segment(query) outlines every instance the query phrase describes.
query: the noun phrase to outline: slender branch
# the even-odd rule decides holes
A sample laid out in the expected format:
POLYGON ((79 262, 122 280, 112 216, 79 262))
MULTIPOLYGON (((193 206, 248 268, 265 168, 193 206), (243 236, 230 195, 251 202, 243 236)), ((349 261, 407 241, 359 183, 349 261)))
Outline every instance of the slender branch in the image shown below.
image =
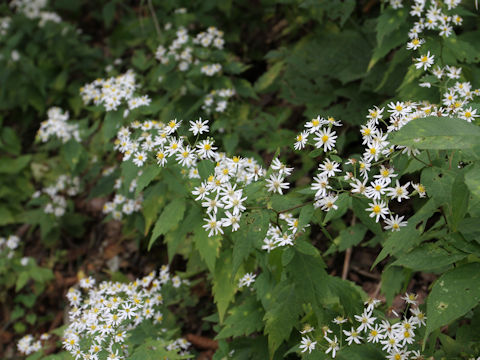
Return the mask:
POLYGON ((158 37, 162 36, 161 35, 161 31, 157 16, 156 15, 155 10, 152 3, 152 0, 148 0, 148 6, 151 13, 154 24, 158 37))
POLYGON ((290 208, 280 211, 273 210, 279 214, 280 214, 294 210, 301 207, 305 206, 314 201, 315 200, 311 200, 307 202, 299 205, 294 206, 290 208))
POLYGON ((412 154, 411 154, 413 158, 422 163, 426 166, 428 167, 432 167, 434 165, 430 164, 429 164, 420 159, 413 154, 413 151, 412 154))

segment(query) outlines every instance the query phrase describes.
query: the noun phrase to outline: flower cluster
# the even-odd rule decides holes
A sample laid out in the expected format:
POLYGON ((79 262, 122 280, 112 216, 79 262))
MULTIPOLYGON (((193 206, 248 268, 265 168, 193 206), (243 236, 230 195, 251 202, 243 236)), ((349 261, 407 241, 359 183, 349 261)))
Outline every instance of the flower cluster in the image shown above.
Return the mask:
POLYGON ((57 217, 61 217, 65 214, 67 206, 67 200, 65 195, 72 197, 78 194, 80 190, 80 179, 77 177, 71 177, 65 174, 59 176, 55 184, 34 193, 32 197, 35 199, 40 198, 42 194, 47 195, 47 202, 44 208, 44 212, 48 214, 53 214, 57 217))
POLYGON ((401 320, 395 312, 396 318, 392 319, 388 319, 385 315, 374 309, 381 301, 374 299, 369 299, 365 304, 364 311, 360 314, 354 316, 354 319, 347 319, 341 316, 333 319, 333 323, 339 326, 339 331, 345 336, 344 341, 341 335, 341 341, 327 325, 321 328, 321 338, 313 342, 312 335, 307 334, 314 332, 314 328, 307 324, 303 331, 301 331, 302 337, 301 343, 299 347, 303 353, 307 351, 311 353, 319 343, 326 349, 325 353, 330 353, 334 359, 337 352, 343 347, 364 342, 375 344, 386 353, 386 359, 390 360, 423 359, 418 349, 414 350, 417 346, 415 339, 417 329, 426 324, 426 315, 419 309, 416 295, 407 293, 403 298, 407 304, 404 317, 401 320), (349 322, 350 330, 343 329, 344 325, 349 322), (406 316, 409 309, 411 316, 406 316))
MULTIPOLYGON (((208 217, 204 226, 211 236, 222 233, 224 227, 231 227, 232 231, 236 231, 239 227, 241 214, 246 209, 243 204, 246 198, 243 194, 243 187, 263 177, 265 173, 264 169, 252 158, 243 158, 236 156, 229 158, 224 153, 218 152, 213 139, 208 137, 202 140, 198 140, 192 146, 187 137, 179 137, 175 135, 182 121, 172 120, 166 124, 161 122, 149 121, 135 121, 128 127, 124 127, 119 130, 115 146, 123 155, 124 162, 132 158, 132 162, 141 168, 150 159, 154 159, 159 166, 165 166, 168 162, 172 161, 182 166, 182 173, 192 179, 200 179, 199 171, 197 165, 200 160, 212 160, 216 163, 209 177, 196 186, 192 192, 196 201, 199 201, 206 210, 208 217)), ((197 137, 209 132, 208 120, 190 121, 190 132, 197 137)))
POLYGON ((41 335, 39 340, 35 340, 33 336, 29 334, 24 336, 19 340, 17 344, 17 348, 19 352, 25 355, 29 355, 38 351, 42 349, 42 342, 44 342, 50 339, 50 334, 45 333, 41 335))
POLYGON ((14 256, 15 252, 15 251, 18 247, 20 242, 20 238, 18 236, 14 235, 10 235, 6 238, 2 237, 0 237, 0 255, 4 256, 5 254, 6 258, 10 259, 14 256))
POLYGON ((43 27, 47 21, 58 23, 62 21, 61 17, 56 13, 42 10, 47 6, 47 0, 13 0, 10 2, 10 6, 30 19, 39 19, 39 26, 43 27))
MULTIPOLYGON (((84 278, 80 281, 79 288, 71 288, 67 295, 71 308, 69 313, 70 323, 64 334, 63 347, 77 359, 97 360, 102 357, 111 360, 119 360, 128 358, 129 353, 128 338, 133 330, 144 321, 151 321, 155 324, 161 324, 163 320, 162 307, 164 300, 164 289, 167 285, 176 288, 181 287, 182 281, 178 276, 171 277, 168 266, 163 266, 157 275, 155 271, 146 276, 131 283, 103 282, 96 286, 96 281, 90 277, 84 278)), ((188 346, 188 342, 177 340, 170 346, 170 350, 181 348, 183 352, 188 346)), ((157 334, 161 334, 160 328, 157 334)))
POLYGON ((195 54, 198 53, 197 49, 208 48, 212 48, 223 49, 224 42, 223 33, 214 27, 210 27, 206 32, 201 32, 193 38, 189 35, 187 29, 181 27, 176 30, 176 38, 166 47, 160 45, 156 51, 155 56, 162 64, 167 65, 172 61, 176 62, 178 70, 184 72, 190 69, 192 65, 198 65, 202 72, 209 76, 213 76, 217 72, 221 71, 222 67, 221 64, 215 63, 216 64, 202 62, 195 54))
POLYGON ((140 196, 136 199, 130 199, 120 194, 115 194, 113 200, 105 203, 103 207, 103 214, 111 214, 113 219, 117 220, 121 220, 123 217, 123 215, 130 215, 141 210, 141 205, 144 197, 140 196))
POLYGON ((56 137, 64 143, 68 142, 72 138, 79 142, 80 142, 80 137, 78 128, 78 124, 70 124, 67 122, 69 118, 69 113, 64 111, 58 107, 53 107, 48 110, 47 114, 48 118, 45 121, 41 122, 40 128, 37 133, 37 137, 43 142, 47 142, 51 137, 56 137))
POLYGON ((10 27, 11 22, 11 18, 9 17, 3 17, 1 18, 0 19, 0 36, 4 36, 7 34, 10 27))
POLYGON ((141 106, 148 106, 152 100, 147 95, 139 96, 135 96, 135 91, 138 86, 135 79, 135 74, 132 70, 128 70, 126 73, 106 79, 98 79, 89 84, 87 84, 79 90, 85 104, 92 102, 96 105, 103 105, 106 111, 116 111, 120 105, 125 105, 127 108, 124 113, 124 117, 128 116, 129 112, 141 106))
MULTIPOLYGON (((410 15, 419 18, 409 32, 408 35, 411 40, 409 47, 421 45, 422 39, 418 38, 423 32, 429 30, 438 31, 440 36, 448 37, 453 34, 453 28, 462 24, 463 20, 461 16, 457 14, 450 14, 452 10, 456 8, 461 2, 461 0, 450 0, 442 2, 432 1, 430 2, 430 6, 427 7, 427 0, 415 0, 411 7, 410 15)), ((400 6, 392 4, 392 7, 399 8, 400 6)), ((401 0, 396 2, 401 4, 401 0)))
POLYGON ((279 213, 279 223, 275 225, 270 223, 266 235, 263 242, 262 249, 269 252, 278 247, 293 246, 296 235, 304 231, 305 227, 299 228, 299 220, 293 217, 291 213, 285 213, 279 213))
POLYGON ((206 111, 207 113, 211 113, 212 111, 217 112, 223 112, 226 110, 228 103, 228 99, 235 95, 235 91, 232 89, 221 89, 219 90, 212 90, 209 94, 205 96, 203 106, 202 104, 202 109, 206 111))

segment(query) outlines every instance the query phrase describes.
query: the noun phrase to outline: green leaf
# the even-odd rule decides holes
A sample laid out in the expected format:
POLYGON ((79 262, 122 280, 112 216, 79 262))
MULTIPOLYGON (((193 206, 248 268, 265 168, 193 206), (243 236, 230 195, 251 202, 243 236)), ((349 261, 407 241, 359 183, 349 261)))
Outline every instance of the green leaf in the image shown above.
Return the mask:
POLYGON ((219 255, 219 251, 221 246, 222 236, 218 236, 220 235, 209 237, 207 231, 203 227, 201 222, 195 230, 193 240, 195 247, 199 252, 201 257, 205 262, 210 272, 214 274, 216 261, 219 255))
POLYGON ((279 61, 269 68, 257 81, 254 86, 255 91, 260 92, 262 92, 268 89, 274 82, 279 76, 284 66, 284 62, 283 61, 279 61))
POLYGON ((476 162, 472 169, 468 171, 465 175, 465 182, 469 189, 472 194, 480 198, 480 164, 476 162))
POLYGON ((253 332, 260 331, 263 327, 263 323, 264 311, 261 305, 256 300, 254 296, 250 296, 241 304, 228 311, 229 315, 226 319, 223 328, 216 337, 217 340, 232 337, 246 336, 252 334, 253 332))
POLYGON ((398 132, 394 133, 390 141, 394 144, 412 147, 420 149, 457 149, 472 148, 480 142, 480 128, 473 124, 457 118, 441 117, 437 117, 431 116, 431 117, 416 119, 411 121, 401 128, 398 132))
POLYGON ((228 251, 224 251, 217 260, 213 280, 213 290, 214 300, 217 305, 220 323, 223 323, 224 316, 229 304, 233 300, 237 286, 231 272, 232 260, 232 254, 228 251))
POLYGON ((79 162, 81 156, 84 151, 84 150, 81 144, 74 139, 72 139, 65 143, 62 147, 62 155, 66 162, 69 166, 72 171, 75 169, 79 162))
POLYGON ((428 243, 414 249, 410 252, 399 257, 392 265, 402 266, 407 267, 415 271, 423 271, 428 272, 445 267, 458 261, 466 257, 468 254, 461 252, 451 253, 439 247, 437 244, 428 243))
POLYGON ((31 158, 31 155, 25 155, 15 158, 10 158, 4 157, 0 158, 0 174, 17 174, 21 171, 26 167, 27 167, 30 162, 31 158))
POLYGON ((19 273, 16 283, 15 291, 17 292, 23 288, 27 283, 30 278, 30 274, 28 272, 24 271, 23 271, 19 273))
POLYGON ((117 129, 121 126, 123 118, 123 110, 118 110, 116 111, 108 111, 105 117, 102 129, 103 138, 105 142, 107 142, 117 134, 117 129))
POLYGON ((383 237, 383 233, 381 225, 371 218, 366 210, 369 206, 369 201, 368 199, 353 197, 352 200, 352 207, 354 212, 358 219, 374 233, 383 237))
POLYGON ((233 254, 232 275, 234 276, 242 263, 250 254, 254 250, 256 242, 259 245, 265 237, 270 219, 270 212, 267 210, 255 210, 251 212, 243 214, 240 223, 240 229, 232 235, 233 243, 234 241, 233 250, 233 254))
POLYGON ((239 140, 238 134, 235 131, 234 133, 230 133, 224 136, 223 139, 223 144, 228 155, 229 154, 233 154, 233 153, 236 148, 238 144, 239 140))
POLYGON ((336 359, 343 360, 366 360, 364 359, 373 360, 381 360, 385 359, 385 355, 377 348, 372 344, 365 344, 359 345, 353 344, 350 346, 344 346, 341 351, 338 352, 338 358, 336 359))
POLYGON ((298 318, 302 311, 302 303, 303 299, 299 295, 295 289, 295 285, 283 282, 278 284, 274 291, 273 296, 274 299, 281 299, 281 301, 275 301, 272 308, 268 309, 267 310, 263 319, 265 324, 264 334, 268 335, 268 343, 270 358, 273 358, 273 355, 285 339, 288 339, 294 326, 297 325, 298 318))
POLYGON ((465 184, 463 176, 460 173, 455 179, 452 188, 452 194, 451 196, 452 200, 449 206, 449 213, 448 220, 450 229, 454 232, 458 230, 458 226, 467 213, 470 194, 469 190, 465 184))
MULTIPOLYGON (((338 247, 337 251, 342 252, 349 248, 357 245, 363 240, 365 235, 367 231, 367 227, 362 224, 356 224, 346 229, 341 230, 338 237, 334 239, 334 243, 335 247, 338 247)), ((328 253, 334 252, 329 249, 328 253)))
POLYGON ((199 162, 198 161, 197 167, 199 174, 200 175, 202 179, 206 179, 211 175, 214 173, 215 165, 213 161, 206 159, 199 162))
POLYGON ((143 190, 146 187, 154 180, 157 175, 161 172, 162 168, 158 166, 154 165, 151 165, 146 167, 143 171, 142 175, 139 176, 137 181, 136 196, 138 196, 143 190))
POLYGON ((300 212, 298 223, 298 229, 302 229, 304 227, 309 224, 315 210, 312 204, 308 204, 308 205, 302 207, 301 211, 300 212))
POLYGON ((183 218, 186 206, 186 202, 184 198, 176 198, 165 207, 162 213, 157 220, 154 227, 148 246, 148 251, 159 236, 165 234, 175 228, 183 218))
POLYGON ((330 220, 334 220, 342 217, 346 213, 348 209, 351 205, 352 204, 351 197, 348 193, 343 193, 338 196, 338 200, 334 204, 338 206, 338 209, 328 211, 323 220, 323 225, 326 225, 330 220))
POLYGON ((480 263, 470 263, 458 267, 451 270, 442 275, 434 284, 431 292, 427 299, 427 327, 425 335, 425 340, 432 331, 457 319, 465 314, 480 302, 480 263))
POLYGON ((390 234, 384 244, 383 248, 371 268, 375 267, 375 266, 388 255, 395 255, 408 250, 418 242, 420 241, 420 236, 425 226, 426 220, 430 218, 436 210, 437 206, 434 199, 430 199, 423 207, 416 211, 415 215, 414 215, 408 219, 408 225, 399 231, 390 232, 390 234))
POLYGON ((402 292, 406 282, 410 279, 410 275, 411 271, 402 267, 393 266, 389 266, 382 271, 381 280, 381 290, 384 295, 385 293, 386 300, 388 305, 391 305, 393 300, 396 295, 402 292))
POLYGON ((393 9, 389 7, 385 10, 382 13, 378 18, 377 23, 376 29, 377 37, 377 43, 380 47, 385 37, 400 28, 406 21, 408 14, 408 10, 404 8, 402 9, 393 9))

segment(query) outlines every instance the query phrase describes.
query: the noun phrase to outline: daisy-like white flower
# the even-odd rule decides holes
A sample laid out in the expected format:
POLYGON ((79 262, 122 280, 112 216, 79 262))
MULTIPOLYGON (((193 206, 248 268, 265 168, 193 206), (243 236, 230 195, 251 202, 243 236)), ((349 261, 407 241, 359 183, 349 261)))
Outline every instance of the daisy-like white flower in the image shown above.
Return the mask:
POLYGON ((373 324, 376 319, 376 318, 372 316, 372 312, 369 312, 365 310, 364 311, 361 315, 354 315, 355 318, 360 324, 357 329, 358 332, 365 331, 366 331, 373 328, 373 324))
POLYGON ((407 43, 407 50, 417 50, 425 41, 422 39, 418 38, 414 38, 414 39, 407 43))
POLYGON ((360 180, 355 178, 354 181, 355 182, 350 183, 351 188, 352 186, 351 192, 354 193, 365 194, 366 188, 366 181, 368 180, 364 180, 362 183, 360 180))
POLYGON ((362 339, 363 339, 358 331, 352 327, 350 331, 344 330, 343 329, 343 333, 347 336, 346 340, 349 346, 350 345, 354 342, 357 344, 360 344, 362 339))
POLYGON ((373 203, 369 203, 370 207, 366 209, 366 211, 370 212, 370 217, 375 217, 375 221, 378 222, 380 217, 384 219, 389 212, 388 208, 385 202, 384 201, 380 201, 374 200, 373 203))
POLYGON ((472 109, 472 107, 468 107, 470 108, 464 110, 459 113, 459 117, 467 121, 468 122, 472 122, 476 118, 480 116, 476 113, 477 111, 477 109, 472 109))
POLYGON ((316 117, 318 118, 313 119, 305 124, 305 127, 309 133, 313 133, 318 130, 319 130, 324 120, 324 119, 319 116, 316 117))
POLYGON ((403 185, 400 185, 399 181, 397 179, 396 181, 396 186, 387 188, 387 195, 393 199, 396 199, 399 203, 403 199, 409 199, 409 194, 407 189, 410 184, 410 181, 403 185))
POLYGON ((270 166, 273 170, 277 171, 279 175, 283 175, 287 176, 291 175, 292 172, 294 168, 290 168, 288 167, 284 164, 277 158, 275 158, 272 162, 270 166))
POLYGON ((191 127, 189 129, 193 134, 195 136, 199 134, 202 134, 209 131, 208 120, 202 121, 202 119, 200 117, 199 119, 195 121, 196 122, 190 121, 190 123, 191 127))
POLYGON ((382 120, 384 108, 379 109, 379 108, 375 106, 374 109, 370 109, 368 110, 369 114, 367 116, 368 119, 375 124, 378 124, 378 122, 381 118, 382 120))
POLYGON ((310 354, 312 350, 314 350, 317 343, 316 341, 312 341, 308 336, 304 336, 306 337, 302 337, 301 344, 299 347, 302 351, 301 351, 302 353, 307 351, 307 349, 310 354))
POLYGON ((167 135, 169 135, 176 131, 180 126, 182 122, 183 121, 177 121, 177 119, 174 119, 169 122, 165 128, 166 130, 167 135))
POLYGON ((314 327, 313 327, 309 324, 305 324, 301 332, 300 330, 301 335, 302 334, 304 334, 312 332, 315 330, 314 327))
POLYGON ((408 222, 407 221, 403 221, 404 217, 404 216, 395 215, 395 217, 391 216, 390 218, 386 218, 385 221, 386 227, 385 225, 385 230, 399 231, 401 227, 403 227, 407 226, 408 222))
POLYGON ((417 307, 415 307, 410 309, 411 313, 414 315, 413 320, 414 324, 417 325, 421 325, 425 326, 426 324, 426 317, 424 313, 417 307))
POLYGON ((381 303, 381 301, 377 299, 370 297, 365 303, 364 301, 364 305, 366 305, 366 311, 369 312, 373 311, 373 310, 377 305, 381 303))
POLYGON ((331 210, 332 209, 337 211, 338 207, 335 203, 338 199, 338 195, 337 197, 336 195, 331 193, 332 194, 330 194, 323 198, 319 199, 315 205, 315 207, 319 207, 320 206, 322 210, 327 212, 331 210))
POLYGON ((348 321, 348 319, 342 316, 339 316, 335 317, 332 321, 333 323, 338 324, 342 324, 348 321))
POLYGON ((384 337, 379 328, 377 323, 377 325, 374 328, 370 329, 367 339, 368 342, 377 343, 384 337))
POLYGON ((294 149, 296 150, 300 150, 304 148, 308 140, 309 133, 307 131, 303 131, 295 137, 296 141, 294 145, 294 149))
POLYGON ((328 343, 328 347, 326 351, 324 352, 327 354, 330 352, 332 352, 332 358, 335 358, 336 354, 336 350, 337 352, 339 349, 339 345, 338 340, 336 336, 335 335, 333 340, 332 340, 325 336, 324 338, 326 339, 328 343))
POLYGON ((368 198, 373 199, 378 199, 378 201, 381 197, 381 196, 385 194, 386 188, 384 181, 382 179, 378 179, 374 182, 371 182, 369 186, 366 189, 365 194, 368 198))
POLYGON ((418 184, 412 184, 412 186, 418 193, 420 197, 425 197, 426 195, 426 190, 424 186, 420 183, 418 184))
POLYGON ((142 167, 145 162, 147 159, 147 154, 144 152, 138 152, 134 154, 134 156, 133 163, 139 167, 142 167))
POLYGON ((288 182, 284 182, 284 178, 282 175, 278 174, 271 174, 269 179, 266 179, 267 185, 267 190, 270 192, 278 192, 279 194, 283 194, 283 189, 287 189, 289 188, 289 184, 288 182))
POLYGON ((412 293, 406 293, 401 299, 405 300, 407 303, 416 306, 417 304, 417 295, 412 293))
POLYGON ((241 215, 239 214, 235 214, 235 211, 233 214, 229 211, 225 212, 226 219, 225 217, 222 221, 223 228, 224 227, 232 226, 232 231, 236 231, 239 229, 240 225, 240 219, 241 215))
POLYGON ((334 161, 329 160, 331 159, 326 159, 323 163, 319 165, 319 170, 321 171, 320 176, 325 176, 330 177, 335 176, 335 172, 339 172, 342 170, 338 169, 338 168, 340 164, 334 161))
POLYGON ((403 102, 397 101, 396 103, 392 102, 388 104, 389 111, 391 114, 391 116, 396 116, 401 117, 406 115, 411 111, 411 107, 407 105, 403 102))
POLYGON ((214 152, 217 148, 213 146, 213 140, 209 139, 205 139, 207 140, 203 140, 196 145, 197 151, 197 153, 201 159, 211 159, 215 156, 215 152, 214 152))
POLYGON ((311 189, 315 191, 316 191, 315 196, 315 198, 325 197, 327 194, 327 190, 332 188, 331 187, 328 183, 328 177, 323 175, 318 175, 313 178, 314 182, 312 184, 311 189))
POLYGON ((433 65, 434 61, 434 55, 430 55, 430 51, 428 51, 427 54, 421 55, 420 57, 415 59, 418 62, 414 64, 416 68, 419 69, 423 68, 424 72, 426 70, 433 65))
POLYGON ((216 219, 215 215, 211 214, 209 218, 204 218, 203 220, 208 222, 201 227, 205 228, 207 232, 209 229, 209 232, 208 236, 210 237, 219 233, 223 234, 224 233, 221 227, 222 223, 216 219))
POLYGON ((239 281, 239 285, 237 286, 242 287, 244 286, 249 287, 255 280, 256 274, 250 273, 246 273, 239 281))
POLYGON ((324 152, 331 151, 334 147, 338 136, 336 136, 336 132, 331 130, 331 128, 324 128, 314 133, 317 136, 313 139, 316 141, 315 145, 318 149, 319 148, 323 147, 324 152))

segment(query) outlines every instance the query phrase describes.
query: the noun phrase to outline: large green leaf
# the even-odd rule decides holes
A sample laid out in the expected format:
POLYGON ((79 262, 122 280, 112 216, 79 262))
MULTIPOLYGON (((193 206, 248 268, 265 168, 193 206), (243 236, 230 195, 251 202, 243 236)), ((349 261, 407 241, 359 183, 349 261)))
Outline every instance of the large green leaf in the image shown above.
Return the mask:
POLYGON ((430 116, 426 118, 416 119, 411 121, 394 134, 390 140, 393 144, 414 147, 420 149, 457 149, 472 148, 480 142, 480 127, 461 119, 455 118, 430 116))
POLYGON ((200 224, 195 230, 193 240, 196 248, 199 252, 201 257, 205 262, 209 270, 213 273, 215 269, 216 260, 219 255, 219 251, 221 244, 222 236, 217 235, 215 236, 209 237, 207 231, 201 226, 204 224, 200 224))
POLYGON ((163 235, 175 228, 183 218, 186 206, 186 202, 184 198, 176 198, 165 207, 162 213, 159 217, 156 222, 148 245, 148 249, 152 248, 151 247, 160 235, 163 235))
POLYGON ((262 329, 264 312, 262 306, 257 302, 253 296, 249 296, 245 302, 231 309, 222 329, 215 339, 222 339, 230 337, 238 337, 244 335, 249 335, 262 329))
POLYGON ((223 322, 224 316, 230 302, 233 300, 237 286, 231 272, 232 256, 231 252, 227 251, 223 251, 216 263, 213 279, 213 290, 214 300, 217 305, 219 318, 221 323, 223 322))
POLYGON ((434 330, 457 319, 465 314, 480 302, 480 263, 469 263, 450 270, 437 279, 427 300, 427 326, 425 338, 434 330))

